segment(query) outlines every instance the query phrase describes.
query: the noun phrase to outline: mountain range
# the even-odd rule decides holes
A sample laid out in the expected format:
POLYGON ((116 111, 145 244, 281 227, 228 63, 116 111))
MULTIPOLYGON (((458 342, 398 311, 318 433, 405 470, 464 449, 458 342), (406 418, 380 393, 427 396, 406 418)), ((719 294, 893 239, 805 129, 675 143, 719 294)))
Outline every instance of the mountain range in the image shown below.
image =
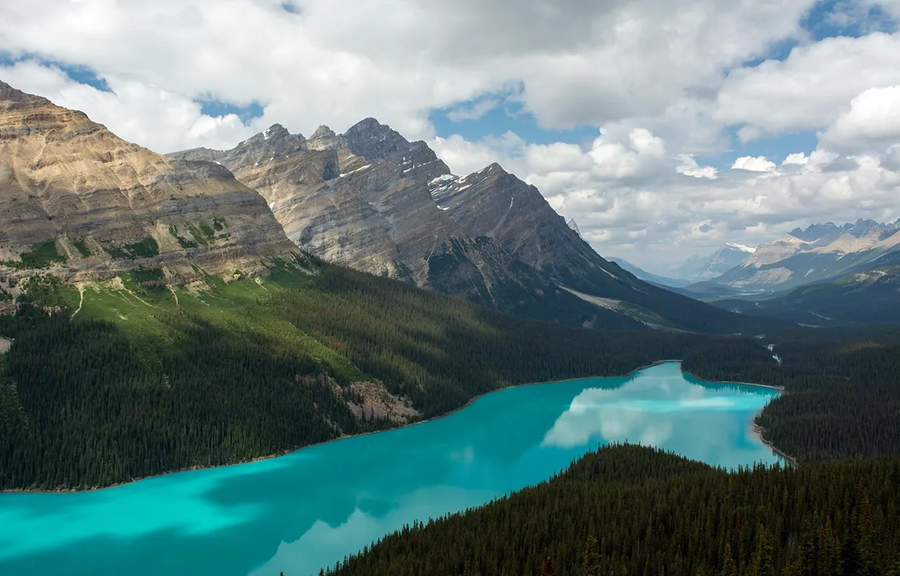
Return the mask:
POLYGON ((644 282, 598 255, 581 237, 574 222, 568 223, 549 206, 539 191, 495 164, 465 176, 455 175, 424 142, 410 142, 389 127, 369 117, 340 135, 322 125, 308 139, 277 124, 225 151, 201 148, 170 154, 176 160, 218 163, 232 172, 238 180, 261 193, 290 239, 301 249, 327 261, 462 297, 506 313, 591 327, 636 328, 640 327, 727 332, 759 329, 739 317, 723 315, 698 302, 644 282))
POLYGON ((897 305, 900 295, 900 222, 884 223, 861 219, 853 223, 838 225, 833 223, 815 224, 805 229, 796 229, 775 241, 762 245, 740 265, 711 281, 686 287, 687 293, 706 296, 709 301, 720 307, 749 315, 776 317, 810 325, 821 325, 886 322, 900 320, 897 305))
POLYGON ((689 289, 695 292, 703 293, 724 287, 734 292, 749 293, 782 292, 807 284, 836 278, 842 275, 864 267, 900 246, 900 221, 890 224, 861 219, 856 222, 839 226, 833 223, 815 224, 804 230, 798 228, 774 241, 760 246, 740 264, 709 282, 693 285, 689 289))

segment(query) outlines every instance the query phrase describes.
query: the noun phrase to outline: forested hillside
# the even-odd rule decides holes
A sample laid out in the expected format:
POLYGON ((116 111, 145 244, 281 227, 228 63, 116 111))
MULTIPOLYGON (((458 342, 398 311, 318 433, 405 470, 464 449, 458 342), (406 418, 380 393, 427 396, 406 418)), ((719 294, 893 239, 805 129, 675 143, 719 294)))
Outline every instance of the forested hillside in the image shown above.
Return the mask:
POLYGON ((0 385, 0 488, 61 488, 102 486, 187 467, 230 463, 274 454, 344 435, 388 427, 457 409, 478 394, 515 384, 594 375, 620 375, 661 359, 693 356, 728 341, 732 353, 766 363, 769 354, 757 341, 687 334, 590 331, 506 317, 460 299, 309 260, 283 264, 269 279, 224 281, 208 276, 206 286, 183 288, 159 286, 160 271, 144 270, 111 282, 69 286, 48 278, 30 282, 17 317, 0 317, 0 334, 16 339, 5 358, 0 385))
POLYGON ((731 473, 648 448, 620 446, 603 448, 582 458, 554 479, 466 513, 452 515, 424 525, 415 525, 393 534, 327 572, 333 576, 389 576, 524 575, 630 576, 634 575, 871 576, 900 574, 900 461, 894 460, 745 469, 731 473))
POLYGON ((160 270, 142 270, 108 282, 69 286, 48 278, 30 280, 17 316, 0 316, 0 334, 15 339, 0 365, 0 488, 48 488, 102 486, 188 467, 231 463, 275 454, 336 437, 395 426, 457 409, 477 395, 513 384, 588 376, 620 375, 662 359, 681 358, 687 371, 709 380, 756 382, 783 386, 787 393, 766 408, 759 420, 767 440, 802 462, 900 452, 900 393, 895 380, 900 342, 891 331, 864 333, 785 332, 764 339, 720 337, 682 333, 588 331, 504 316, 455 298, 308 259, 282 263, 269 278, 253 280, 207 277, 206 284, 181 288, 160 286, 160 270), (779 365, 765 346, 771 338, 784 361, 779 365))

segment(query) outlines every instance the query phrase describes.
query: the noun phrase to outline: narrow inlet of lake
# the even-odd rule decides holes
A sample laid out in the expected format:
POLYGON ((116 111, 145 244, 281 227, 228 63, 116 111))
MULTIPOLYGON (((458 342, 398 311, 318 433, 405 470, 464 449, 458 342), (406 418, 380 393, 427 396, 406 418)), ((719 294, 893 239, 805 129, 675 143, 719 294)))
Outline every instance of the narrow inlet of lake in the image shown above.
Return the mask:
POLYGON ((18 576, 72 574, 148 576, 214 574, 218 576, 309 576, 402 526, 482 504, 510 492, 545 480, 584 454, 606 444, 626 441, 660 447, 710 464, 733 468, 758 462, 772 464, 781 460, 752 433, 752 419, 779 391, 757 386, 703 383, 681 373, 679 363, 669 362, 618 378, 597 378, 511 388, 484 396, 459 412, 420 425, 314 446, 283 457, 252 463, 166 475, 114 488, 82 493, 0 493, 0 573, 18 576))

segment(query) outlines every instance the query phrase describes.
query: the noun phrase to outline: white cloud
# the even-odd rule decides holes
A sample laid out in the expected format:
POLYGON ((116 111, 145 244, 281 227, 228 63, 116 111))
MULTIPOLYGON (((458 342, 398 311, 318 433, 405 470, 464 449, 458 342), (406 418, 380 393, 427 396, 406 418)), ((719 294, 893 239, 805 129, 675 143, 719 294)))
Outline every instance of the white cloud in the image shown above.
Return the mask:
POLYGON ((753 157, 746 156, 737 158, 732 165, 731 169, 744 170, 754 172, 770 172, 776 168, 776 164, 763 156, 753 157))
POLYGON ((801 152, 799 153, 792 153, 788 155, 782 163, 782 166, 796 165, 800 166, 805 165, 809 162, 809 159, 805 153, 801 152))
POLYGON ((201 114, 201 106, 188 98, 159 89, 129 78, 109 76, 105 79, 113 93, 98 90, 90 86, 72 81, 68 76, 57 68, 44 66, 31 62, 21 62, 9 67, 0 67, 0 78, 17 88, 27 92, 40 94, 61 105, 86 112, 92 119, 105 124, 121 137, 159 152, 164 152, 191 147, 204 146, 215 148, 229 148, 253 132, 234 114, 214 118, 201 114))
POLYGON ((676 171, 681 174, 698 178, 717 179, 718 172, 714 167, 708 166, 701 167, 693 156, 689 155, 681 155, 681 164, 676 167, 676 171))
POLYGON ((900 142, 900 85, 883 88, 870 88, 857 96, 850 102, 850 110, 836 119, 820 138, 820 142, 830 149, 849 153, 868 152, 883 152, 889 145, 900 142))
POLYGON ((842 37, 828 38, 818 42, 794 48, 785 61, 769 60, 753 68, 738 68, 731 71, 718 97, 714 117, 730 124, 748 124, 740 132, 741 139, 746 141, 758 139, 763 136, 801 130, 818 130, 827 126, 847 110, 851 99, 869 88, 900 85, 900 63, 896 55, 900 53, 900 34, 874 33, 860 38, 842 37))
MULTIPOLYGON (((413 138, 433 136, 427 113, 512 89, 542 126, 607 125, 622 120, 686 115, 695 94, 719 85, 723 70, 764 53, 776 42, 801 35, 800 19, 816 0, 742 0, 726 3, 703 0, 614 0, 608 3, 579 0, 553 4, 540 0, 436 0, 430 3, 412 0, 296 0, 290 13, 274 0, 163 0, 147 3, 97 1, 37 0, 0 3, 0 51, 89 67, 103 78, 120 77, 149 90, 155 87, 178 100, 220 99, 243 106, 255 100, 265 107, 264 119, 254 123, 256 129, 278 121, 293 131, 308 133, 324 122, 340 132, 363 117, 374 116, 413 138)), ((133 118, 159 109, 125 98, 119 105, 129 109, 133 118)), ((119 132, 118 117, 97 106, 90 114, 119 132)), ((720 128, 707 124, 699 137, 717 139, 720 128)), ((457 113, 472 115, 482 112, 487 103, 457 113)), ((650 122, 638 123, 668 137, 650 122)), ((193 143, 186 136, 177 149, 193 143)))

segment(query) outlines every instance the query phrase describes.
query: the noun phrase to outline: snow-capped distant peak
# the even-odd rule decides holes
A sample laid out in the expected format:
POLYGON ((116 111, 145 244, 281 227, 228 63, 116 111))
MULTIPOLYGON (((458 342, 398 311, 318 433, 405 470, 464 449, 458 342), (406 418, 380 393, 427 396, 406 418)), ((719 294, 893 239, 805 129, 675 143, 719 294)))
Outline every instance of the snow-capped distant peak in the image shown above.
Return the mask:
POLYGON ((735 243, 727 243, 726 246, 743 252, 752 254, 756 252, 757 248, 735 243))
POLYGON ((566 224, 567 224, 569 228, 576 232, 581 237, 581 233, 579 228, 574 218, 570 218, 566 220, 566 224))

